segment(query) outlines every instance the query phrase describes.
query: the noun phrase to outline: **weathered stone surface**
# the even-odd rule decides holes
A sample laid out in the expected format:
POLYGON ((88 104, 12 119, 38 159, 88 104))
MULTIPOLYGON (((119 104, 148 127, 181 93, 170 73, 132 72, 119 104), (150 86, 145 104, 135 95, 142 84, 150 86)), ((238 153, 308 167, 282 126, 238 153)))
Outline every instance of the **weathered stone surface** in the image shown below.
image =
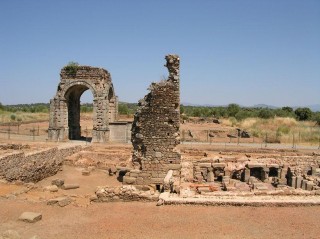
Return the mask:
POLYGON ((48 133, 48 138, 55 141, 64 140, 70 137, 70 139, 81 139, 80 116, 80 97, 84 91, 90 89, 94 97, 93 104, 93 119, 92 142, 107 142, 109 139, 109 122, 113 122, 117 120, 118 112, 118 102, 111 79, 110 73, 104 69, 87 66, 77 66, 71 67, 66 66, 61 70, 60 77, 61 77, 56 94, 50 102, 50 117, 48 133))
POLYGON ((41 213, 29 212, 25 212, 20 215, 19 220, 27 222, 32 223, 36 222, 42 219, 42 215, 41 213))

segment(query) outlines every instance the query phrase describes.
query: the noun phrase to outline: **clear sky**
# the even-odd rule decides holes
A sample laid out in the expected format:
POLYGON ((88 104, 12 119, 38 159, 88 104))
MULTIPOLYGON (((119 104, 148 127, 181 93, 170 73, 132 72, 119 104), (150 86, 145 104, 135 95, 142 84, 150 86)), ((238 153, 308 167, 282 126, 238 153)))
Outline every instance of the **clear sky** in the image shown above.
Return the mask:
MULTIPOLYGON (((196 104, 206 104, 221 105, 236 103, 249 106, 261 103, 278 106, 301 106, 320 103, 320 0, 314 0, 233 0, 220 1, 216 0, 126 0, 109 1, 83 0, 0 0, 0 103, 9 104, 47 102, 54 96, 59 82, 60 69, 70 61, 75 61, 82 65, 102 67, 108 70, 111 74, 116 93, 121 101, 136 102, 145 95, 151 82, 161 80, 167 73, 164 56, 169 53, 179 54, 181 58, 181 101, 196 104)), ((91 93, 87 93, 80 99, 84 102, 92 99, 91 93)))

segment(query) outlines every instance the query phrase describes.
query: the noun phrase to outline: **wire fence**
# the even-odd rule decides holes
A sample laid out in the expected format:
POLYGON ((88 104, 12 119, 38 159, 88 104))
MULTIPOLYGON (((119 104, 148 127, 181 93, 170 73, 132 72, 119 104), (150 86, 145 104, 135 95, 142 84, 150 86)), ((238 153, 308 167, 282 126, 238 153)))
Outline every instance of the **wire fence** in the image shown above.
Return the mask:
POLYGON ((286 148, 291 148, 295 149, 299 147, 318 149, 320 149, 320 132, 319 127, 311 127, 306 130, 305 128, 300 130, 296 129, 292 132, 286 134, 282 134, 277 131, 275 132, 270 131, 266 132, 260 132, 259 135, 251 134, 250 132, 242 131, 239 129, 227 131, 214 129, 192 130, 181 130, 181 142, 185 144, 197 144, 195 143, 208 144, 233 145, 253 146, 261 148, 266 148, 271 146, 275 148, 281 148, 282 146, 286 148))
MULTIPOLYGON (((297 148, 307 147, 315 149, 320 149, 320 127, 313 126, 315 127, 298 127, 289 132, 282 132, 276 131, 258 132, 260 134, 243 131, 239 129, 235 129, 228 131, 220 129, 206 129, 196 130, 180 129, 180 139, 183 144, 218 144, 227 146, 230 145, 238 145, 262 148, 272 147, 279 148, 283 147, 296 149, 297 148)), ((8 123, 0 124, 0 139, 32 141, 42 141, 44 142, 48 140, 48 125, 33 123, 16 122, 13 124, 8 123)), ((124 130, 123 133, 112 134, 112 141, 126 143, 130 143, 130 132, 124 130)), ((82 127, 81 134, 83 140, 90 142, 92 135, 92 128, 82 127)))

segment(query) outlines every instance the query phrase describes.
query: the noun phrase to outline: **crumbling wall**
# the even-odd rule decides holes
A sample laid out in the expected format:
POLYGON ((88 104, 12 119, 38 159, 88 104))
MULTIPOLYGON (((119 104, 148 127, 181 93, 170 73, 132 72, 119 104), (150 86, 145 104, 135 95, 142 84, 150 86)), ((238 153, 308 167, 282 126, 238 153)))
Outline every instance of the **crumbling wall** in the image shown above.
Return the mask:
POLYGON ((139 101, 139 107, 134 117, 134 121, 132 125, 132 130, 131 140, 134 148, 132 157, 132 161, 135 169, 124 177, 124 183, 141 185, 146 184, 157 184, 162 185, 163 181, 169 170, 174 170, 173 176, 180 177, 180 168, 181 154, 177 152, 176 147, 180 142, 180 85, 179 73, 180 61, 179 56, 175 55, 167 55, 165 58, 169 74, 168 79, 157 83, 152 83, 150 87, 150 91, 143 99, 139 101))
POLYGON ((57 147, 27 154, 23 153, 18 153, 4 156, 0 158, 0 176, 4 177, 8 181, 20 180, 26 182, 37 182, 47 177, 54 175, 61 169, 62 163, 65 157, 80 151, 82 146, 74 146, 72 147, 58 149, 57 147))

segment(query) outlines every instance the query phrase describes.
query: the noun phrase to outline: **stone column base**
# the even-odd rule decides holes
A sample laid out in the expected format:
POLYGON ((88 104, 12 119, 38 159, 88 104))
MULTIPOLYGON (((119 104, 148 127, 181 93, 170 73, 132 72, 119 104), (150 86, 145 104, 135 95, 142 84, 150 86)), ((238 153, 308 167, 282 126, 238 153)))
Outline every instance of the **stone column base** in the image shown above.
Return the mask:
POLYGON ((93 129, 92 132, 92 142, 95 143, 105 143, 109 141, 110 131, 109 129, 102 129, 104 130, 98 129, 93 129))

